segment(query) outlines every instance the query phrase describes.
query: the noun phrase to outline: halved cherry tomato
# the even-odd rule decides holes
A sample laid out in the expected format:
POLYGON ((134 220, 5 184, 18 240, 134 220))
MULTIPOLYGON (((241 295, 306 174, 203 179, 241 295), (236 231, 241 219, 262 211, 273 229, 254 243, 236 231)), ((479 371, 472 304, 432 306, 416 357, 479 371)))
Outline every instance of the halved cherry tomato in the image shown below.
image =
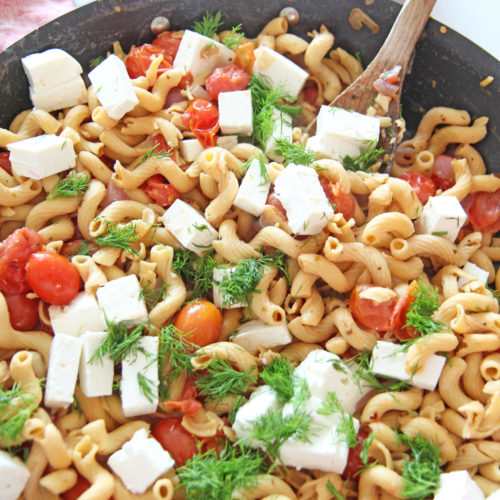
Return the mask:
POLYGON ((89 489, 91 485, 85 478, 78 474, 77 482, 73 487, 61 494, 63 500, 78 500, 83 493, 89 489))
POLYGON ((500 190, 493 192, 483 192, 485 191, 476 192, 469 196, 472 200, 464 201, 464 208, 470 203, 469 207, 466 210, 469 216, 472 225, 475 231, 487 232, 493 234, 500 230, 500 190))
POLYGON ((172 63, 177 53, 183 34, 181 31, 169 31, 159 34, 158 37, 154 40, 153 40, 151 44, 162 49, 168 54, 170 62, 172 63))
POLYGON ((454 186, 455 182, 454 172, 451 164, 453 157, 449 155, 439 155, 435 160, 432 169, 431 174, 431 178, 434 182, 437 189, 440 189, 444 191, 454 186))
POLYGON ((19 294, 17 295, 5 295, 6 302, 8 307, 10 322, 13 328, 20 331, 26 331, 33 330, 36 326, 38 324, 39 318, 38 308, 39 300, 35 299, 28 299, 25 294, 19 294))
POLYGON ((356 204, 354 196, 350 193, 345 193, 342 188, 342 185, 338 182, 333 183, 324 177, 322 177, 320 183, 330 203, 335 205, 335 212, 341 213, 344 215, 345 221, 351 219, 354 215, 356 204))
POLYGON ((376 285, 365 285, 357 285, 351 293, 349 304, 349 308, 356 322, 367 328, 372 329, 378 332, 386 332, 391 330, 393 314, 398 299, 394 297, 384 302, 378 303, 372 300, 363 298, 360 295, 361 292, 376 285))
POLYGON ((152 433, 162 446, 166 450, 171 454, 175 462, 178 467, 184 465, 187 461, 199 452, 195 438, 182 426, 180 418, 167 418, 162 420, 153 428, 152 433))
POLYGON ((72 241, 66 242, 62 246, 59 254, 69 259, 76 255, 85 247, 89 249, 88 255, 93 255, 100 247, 98 244, 92 241, 85 241, 85 243, 83 239, 76 239, 72 241))
POLYGON ((410 171, 402 174, 399 178, 409 183, 415 192, 415 193, 422 204, 426 204, 429 198, 430 197, 435 195, 436 191, 436 186, 433 180, 429 177, 419 172, 410 171))
POLYGON ((194 415, 202 407, 202 403, 197 400, 196 398, 198 394, 194 380, 192 378, 188 378, 185 383, 183 389, 182 393, 179 400, 175 401, 165 401, 164 404, 170 407, 178 409, 182 412, 188 415, 194 415))
POLYGON ((193 132, 205 148, 215 146, 216 140, 216 134, 219 129, 219 114, 217 106, 210 102, 203 99, 195 99, 189 106, 182 116, 183 124, 193 132))
POLYGON ((41 299, 50 304, 57 305, 63 305, 67 304, 77 295, 80 285, 80 277, 75 267, 63 256, 50 251, 41 251, 31 255, 26 266, 27 277, 29 284, 33 290, 41 299))
POLYGON ((232 62, 231 64, 221 67, 216 68, 207 79, 205 83, 206 89, 209 95, 216 101, 220 92, 227 92, 247 89, 250 81, 250 74, 232 62))
POLYGON ((3 243, 0 247, 0 290, 9 295, 13 295, 25 293, 31 290, 26 274, 25 267, 31 255, 42 248, 43 241, 42 237, 36 232, 28 228, 24 227, 15 231, 5 239, 3 243))
POLYGON ((159 55, 163 55, 163 59, 158 68, 157 74, 159 76, 169 69, 171 69, 173 60, 168 51, 160 47, 149 44, 144 44, 138 47, 132 46, 125 60, 127 70, 130 78, 137 78, 141 76, 145 76, 147 71, 153 60, 159 55))
POLYGON ((316 102, 318 97, 319 92, 318 87, 314 82, 313 84, 306 86, 302 92, 303 99, 307 102, 313 106, 316 106, 316 102))
POLYGON ((251 42, 240 45, 236 51, 236 54, 234 59, 234 63, 242 69, 251 75, 255 60, 255 56, 253 48, 253 44, 251 42))
POLYGON ((2 168, 10 174, 12 174, 12 166, 10 160, 10 152, 6 151, 2 151, 1 153, 0 151, 0 168, 2 168))
POLYGON ((148 196, 156 203, 164 207, 168 207, 179 197, 179 193, 173 185, 167 183, 164 177, 160 174, 156 174, 148 179, 141 187, 148 196))
MULTIPOLYGON (((357 436, 357 444, 354 448, 350 448, 349 452, 346 466, 342 475, 343 478, 346 479, 355 477, 363 467, 364 465, 361 459, 361 454, 363 449, 363 445, 364 441, 368 438, 369 432, 365 429, 360 429, 357 436)), ((369 462, 373 462, 373 459, 370 459, 369 462)))
POLYGON ((185 339, 201 347, 216 342, 222 330, 222 315, 219 309, 212 303, 203 299, 187 303, 178 313, 174 321, 174 326, 187 335, 185 339))
POLYGON ((176 156, 174 148, 168 146, 166 140, 162 134, 157 134, 153 136, 153 146, 155 153, 170 153, 170 159, 176 162, 176 156))
POLYGON ((274 206, 280 213, 286 217, 286 212, 282 204, 274 191, 271 191, 268 196, 266 202, 266 204, 274 206))
POLYGON ((415 338, 417 334, 412 327, 406 326, 407 318, 407 314, 413 298, 413 293, 417 286, 417 281, 415 280, 410 283, 405 294, 399 298, 394 309, 391 321, 391 330, 399 340, 406 340, 411 338, 415 338))

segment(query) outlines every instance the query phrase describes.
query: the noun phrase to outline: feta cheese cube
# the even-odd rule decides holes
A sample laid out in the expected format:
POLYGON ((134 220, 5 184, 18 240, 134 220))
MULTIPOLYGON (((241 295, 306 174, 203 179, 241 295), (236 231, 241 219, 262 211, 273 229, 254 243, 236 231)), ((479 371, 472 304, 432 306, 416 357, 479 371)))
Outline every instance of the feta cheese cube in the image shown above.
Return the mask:
POLYGON ((56 87, 45 90, 40 90, 30 86, 30 97, 33 104, 36 107, 49 112, 86 103, 88 100, 88 96, 84 81, 79 75, 72 80, 62 83, 56 87))
POLYGON ((412 385, 426 390, 433 391, 436 387, 442 370, 446 361, 446 357, 433 354, 428 359, 423 370, 413 376, 413 377, 405 371, 406 353, 400 348, 403 346, 390 342, 382 341, 378 341, 373 350, 372 357, 372 372, 376 374, 407 382, 412 385))
POLYGON ((255 216, 260 216, 264 209, 271 184, 267 170, 263 173, 261 163, 258 158, 254 158, 251 163, 244 176, 239 187, 236 197, 233 204, 239 208, 255 216))
POLYGON ((161 218, 164 225, 184 247, 201 256, 212 248, 212 241, 218 238, 218 231, 207 221, 203 215, 184 201, 177 199, 165 212, 161 218))
POLYGON ((226 136, 221 136, 217 138, 216 144, 221 147, 227 150, 229 150, 238 144, 238 136, 236 135, 224 135, 226 136))
POLYGON ((266 156, 278 162, 281 162, 285 159, 274 151, 277 149, 277 140, 281 138, 292 141, 292 117, 288 114, 275 109, 274 109, 272 114, 273 122, 273 127, 272 134, 268 140, 265 147, 265 152, 266 156))
POLYGON ((122 363, 122 378, 120 387, 122 406, 125 417, 129 418, 141 415, 150 414, 156 411, 158 403, 158 384, 159 386, 157 357, 158 347, 158 337, 146 336, 139 340, 139 349, 136 355, 130 355, 126 357, 122 363), (151 390, 152 395, 144 391, 144 383, 151 390))
POLYGON ((173 62, 173 69, 181 69, 184 73, 191 72, 194 78, 210 73, 217 67, 227 65, 233 60, 235 53, 220 42, 190 30, 185 30, 175 58, 173 62))
MULTIPOLYGON (((467 262, 463 267, 463 271, 474 276, 476 280, 480 282, 485 285, 487 284, 489 276, 489 272, 476 265, 471 262, 467 262)), ((462 277, 458 278, 458 287, 460 288, 470 281, 469 279, 462 277)))
POLYGON ((435 492, 434 500, 484 500, 485 496, 480 488, 466 470, 460 470, 447 473, 442 473, 440 476, 439 489, 435 492))
POLYGON ((231 275, 234 271, 235 267, 231 267, 229 268, 214 268, 213 273, 213 278, 214 282, 213 289, 213 294, 214 304, 219 308, 225 308, 229 309, 234 308, 245 307, 247 303, 237 303, 227 306, 223 305, 223 300, 222 295, 219 291, 218 284, 226 275, 231 275))
POLYGON ((276 195, 286 211, 289 225, 293 233, 301 235, 313 235, 319 233, 326 225, 333 214, 333 210, 321 186, 317 172, 313 168, 291 164, 281 172, 275 181, 274 187, 276 195))
POLYGON ((296 98, 303 87, 310 74, 286 57, 267 47, 263 46, 255 49, 255 63, 253 69, 253 74, 260 77, 263 76, 270 80, 273 90, 281 86, 284 92, 292 98, 296 98))
POLYGON ((467 216, 458 199, 454 196, 436 196, 430 198, 424 207, 420 217, 415 223, 415 230, 419 233, 433 234, 444 237, 450 241, 454 242, 461 228, 465 223, 467 216))
POLYGON ((101 313, 100 309, 94 296, 81 292, 67 305, 61 306, 51 305, 48 309, 52 328, 55 334, 64 334, 79 337, 84 331, 97 332, 105 330, 106 326, 101 313))
POLYGON ((39 180, 74 167, 76 155, 75 154, 72 141, 67 138, 50 134, 33 137, 6 145, 10 152, 10 159, 13 171, 18 175, 39 180))
POLYGON ((89 397, 108 396, 112 394, 112 390, 114 371, 114 364, 107 354, 103 357, 90 361, 99 346, 107 336, 107 332, 94 332, 89 331, 84 333, 81 337, 83 347, 80 361, 79 374, 79 380, 80 386, 85 396, 89 397))
POLYGON ((198 139, 185 139, 180 141, 179 146, 180 152, 183 158, 187 162, 193 162, 197 157, 204 149, 202 145, 198 139))
POLYGON ((497 490, 497 491, 493 493, 486 498, 486 500, 500 500, 500 490, 497 490))
POLYGON ((219 117, 220 128, 223 134, 235 134, 249 136, 252 134, 253 128, 252 102, 250 89, 241 91, 221 92, 218 97, 219 117))
POLYGON ((73 401, 73 396, 77 378, 80 359, 82 348, 82 342, 81 338, 62 334, 56 334, 52 340, 45 392, 45 396, 44 401, 46 406, 52 408, 62 408, 70 405, 73 401))
POLYGON ((132 274, 108 282, 97 290, 96 294, 99 305, 107 320, 117 323, 124 322, 127 327, 133 327, 143 323, 147 322, 148 315, 145 303, 141 295, 141 288, 138 280, 136 276, 132 274))
POLYGON ((108 460, 108 464, 111 469, 121 480, 129 491, 136 494, 142 494, 161 476, 173 467, 175 463, 169 453, 163 449, 159 442, 153 438, 148 438, 148 432, 144 429, 140 429, 133 435, 132 439, 124 444, 122 448, 111 455, 108 460))
POLYGON ((123 61, 114 55, 110 55, 90 72, 88 76, 93 85, 95 93, 103 107, 109 116, 114 119, 119 120, 128 112, 132 110, 139 102, 135 94, 133 86, 123 61))
POLYGON ((236 335, 231 338, 233 342, 241 346, 251 353, 256 353, 259 346, 266 348, 271 348, 286 345, 292 342, 292 337, 287 327, 286 323, 276 326, 270 326, 259 320, 252 320, 242 325, 237 331, 236 335))
POLYGON ((26 465, 18 458, 10 455, 7 451, 0 450, 0 486, 1 498, 4 500, 17 500, 25 487, 30 476, 30 472, 26 465))

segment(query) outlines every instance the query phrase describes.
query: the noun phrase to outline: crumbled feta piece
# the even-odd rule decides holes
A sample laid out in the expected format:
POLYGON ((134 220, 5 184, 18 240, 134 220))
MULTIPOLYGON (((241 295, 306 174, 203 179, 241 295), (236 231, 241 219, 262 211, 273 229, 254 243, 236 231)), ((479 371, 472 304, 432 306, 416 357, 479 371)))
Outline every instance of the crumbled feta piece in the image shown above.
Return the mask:
POLYGON ((238 144, 238 136, 236 135, 227 135, 223 136, 219 136, 216 141, 216 144, 221 147, 227 150, 229 150, 238 144))
POLYGON ((121 59, 114 55, 110 55, 90 72, 88 76, 93 85, 94 91, 104 109, 111 118, 118 120, 122 118, 125 114, 133 109, 139 102, 135 94, 134 88, 130 79, 124 63, 121 59))
POLYGON ((405 368, 406 358, 406 352, 402 351, 402 346, 391 342, 383 341, 378 341, 373 350, 372 357, 372 372, 376 374, 407 382, 412 385, 426 390, 433 391, 436 387, 442 370, 446 361, 446 357, 433 354, 430 356, 425 365, 424 369, 412 376, 406 372, 405 368))
POLYGON ((292 142, 292 119, 291 115, 282 112, 276 109, 274 109, 272 114, 273 126, 272 134, 268 140, 265 147, 265 152, 266 156, 278 162, 281 162, 285 159, 274 151, 277 149, 277 140, 282 138, 292 142))
POLYGON ((108 282, 97 290, 96 294, 99 305, 104 315, 107 320, 115 323, 124 322, 127 327, 133 327, 146 322, 148 318, 148 314, 144 300, 141 295, 141 288, 136 275, 132 274, 108 282))
POLYGON ((292 342, 292 337, 285 323, 275 326, 270 326, 259 320, 253 320, 245 323, 239 327, 236 333, 232 338, 232 341, 244 348, 251 353, 256 353, 259 346, 265 348, 274 348, 280 346, 286 345, 292 342))
POLYGON ((7 451, 0 450, 0 493, 2 500, 17 500, 25 487, 30 476, 30 472, 26 465, 18 458, 10 455, 7 451))
POLYGON ((261 164, 258 158, 254 158, 250 164, 242 180, 233 204, 239 208, 255 216, 260 216, 265 206, 271 184, 270 179, 265 164, 261 164))
POLYGON ((212 241, 218 238, 218 231, 207 221, 203 215, 184 201, 177 199, 165 212, 161 219, 165 226, 184 247, 201 256, 212 248, 212 241))
POLYGON ((197 157, 204 149, 202 145, 198 139, 184 139, 179 142, 179 146, 180 152, 183 158, 187 162, 193 162, 197 157))
MULTIPOLYGON (((488 271, 485 270, 471 262, 467 262, 463 267, 463 271, 474 276, 476 280, 480 282, 485 285, 487 285, 489 275, 488 271)), ((458 287, 460 288, 470 281, 469 279, 462 277, 458 278, 458 287)))
POLYGON ((440 476, 439 488, 435 494, 434 500, 484 500, 485 496, 480 488, 470 476, 467 470, 460 470, 447 473, 442 473, 440 476))
POLYGON ((274 186, 275 194, 286 210, 288 223, 293 233, 300 235, 313 235, 318 233, 325 227, 333 213, 333 209, 326 196, 320 183, 317 172, 313 168, 291 164, 276 178, 274 186))
POLYGON ((62 83, 56 87, 46 90, 37 90, 30 86, 30 97, 34 107, 44 110, 49 112, 75 106, 79 104, 87 103, 88 99, 88 93, 82 78, 79 76, 74 79, 67 82, 62 83))
POLYGON ((222 295, 219 291, 218 283, 227 275, 231 275, 234 271, 235 267, 231 267, 229 268, 214 268, 213 273, 213 279, 214 283, 213 288, 213 294, 214 304, 219 308, 225 308, 229 309, 234 308, 245 307, 247 303, 236 303, 229 306, 223 305, 223 300, 222 295))
POLYGON ((91 295, 81 291, 69 304, 62 306, 51 305, 48 309, 52 328, 55 334, 61 333, 66 335, 79 336, 86 331, 97 332, 105 330, 106 326, 96 299, 91 295))
POLYGON ((129 491, 135 494, 142 494, 161 476, 173 467, 175 463, 168 451, 165 451, 157 440, 153 438, 148 438, 148 432, 144 429, 140 429, 133 435, 132 439, 124 444, 121 449, 112 454, 108 460, 108 464, 111 469, 121 480, 129 491))
POLYGON ((223 134, 236 134, 246 136, 250 136, 253 130, 252 99, 250 90, 240 90, 242 91, 220 92, 218 97, 219 117, 220 129, 223 134))
POLYGON ((455 241, 461 228, 465 223, 467 216, 458 199, 454 196, 436 196, 430 198, 424 207, 420 217, 415 223, 415 228, 417 232, 442 236, 452 242, 455 241))
POLYGON ((6 145, 10 152, 10 159, 14 173, 21 176, 39 180, 69 169, 75 166, 75 154, 72 141, 67 138, 50 134, 33 137, 6 145))

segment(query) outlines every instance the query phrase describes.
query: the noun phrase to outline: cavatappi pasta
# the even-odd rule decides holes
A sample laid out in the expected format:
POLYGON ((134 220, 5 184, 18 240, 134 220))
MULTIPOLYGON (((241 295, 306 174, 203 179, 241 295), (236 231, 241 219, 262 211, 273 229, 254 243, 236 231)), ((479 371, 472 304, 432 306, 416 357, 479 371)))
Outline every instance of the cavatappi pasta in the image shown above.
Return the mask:
MULTIPOLYGON (((334 44, 334 35, 323 25, 304 40, 288 32, 287 17, 273 18, 253 40, 241 34, 241 27, 217 34, 218 18, 208 15, 194 27, 212 41, 184 30, 161 34, 154 44, 127 54, 115 43, 113 56, 129 73, 132 105, 119 117, 96 84, 88 88, 80 104, 50 112, 35 108, 20 112, 7 129, 0 129, 1 164, 0 173, 0 480, 0 497, 10 499, 6 484, 26 500, 66 498, 97 499, 326 499, 432 498, 442 480, 437 499, 455 498, 441 475, 461 471, 455 481, 473 481, 480 499, 500 489, 500 319, 498 298, 500 247, 498 218, 500 179, 490 174, 474 145, 485 137, 488 117, 471 117, 467 111, 436 106, 424 115, 414 136, 399 145, 391 175, 385 174, 374 143, 356 145, 359 154, 330 154, 321 144, 332 139, 329 127, 309 138, 304 129, 319 111, 362 72, 358 59, 334 44), (20 175, 11 145, 43 135, 55 135, 73 148, 77 158, 71 171, 32 178, 20 175), (191 36, 201 52, 184 66, 175 63, 182 37, 191 36), (274 64, 301 82, 296 91, 265 70, 274 64), (320 188, 322 206, 294 206, 310 188, 320 188), (221 92, 238 92, 242 101, 224 117, 221 92), (242 132, 247 118, 237 107, 251 101, 250 132, 242 132), (289 172, 302 180, 285 184, 289 172), (450 213, 443 200, 455 200, 450 213)), ((393 130, 383 113, 390 95, 380 94, 368 113, 386 135, 393 130)), ((386 86, 397 85, 397 73, 387 67, 386 86)))

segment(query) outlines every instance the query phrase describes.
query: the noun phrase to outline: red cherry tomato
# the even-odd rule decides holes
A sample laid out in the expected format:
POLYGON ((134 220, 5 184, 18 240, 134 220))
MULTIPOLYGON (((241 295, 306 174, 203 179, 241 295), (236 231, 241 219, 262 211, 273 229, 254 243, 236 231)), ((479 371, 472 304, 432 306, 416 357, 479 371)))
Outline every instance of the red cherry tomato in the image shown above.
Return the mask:
POLYGON ((418 198, 422 204, 426 204, 430 196, 434 196, 436 192, 436 186, 433 180, 429 177, 421 173, 417 172, 409 171, 411 172, 406 172, 401 175, 400 179, 405 181, 409 183, 415 192, 418 198))
POLYGON ((205 83, 206 89, 209 95, 216 101, 220 92, 226 92, 243 90, 247 89, 250 81, 250 74, 246 71, 233 63, 222 67, 216 68, 208 78, 205 83))
POLYGON ((215 146, 216 140, 216 134, 219 129, 219 114, 217 106, 210 102, 202 99, 195 99, 189 106, 182 116, 183 124, 193 132, 205 148, 215 146))
POLYGON ((33 330, 37 325, 39 321, 39 317, 38 308, 39 300, 35 299, 28 299, 25 294, 19 294, 17 295, 6 295, 5 297, 9 312, 10 323, 13 328, 20 331, 26 331, 33 330))
POLYGON ((274 191, 271 191, 268 196, 266 202, 266 204, 274 206, 282 215, 286 217, 286 212, 282 204, 274 191))
POLYGON ((202 403, 196 400, 198 393, 194 380, 192 378, 188 378, 185 383, 183 389, 180 400, 174 401, 165 401, 164 404, 172 408, 178 409, 182 412, 188 415, 194 415, 202 407, 202 403))
POLYGON ((182 426, 180 418, 167 418, 162 420, 153 428, 152 433, 162 446, 166 450, 171 454, 175 462, 178 467, 184 465, 186 461, 198 453, 198 449, 196 441, 192 435, 182 426))
POLYGON ((473 199, 467 210, 471 223, 475 231, 485 232, 494 234, 500 230, 500 189, 495 192, 476 192, 469 196, 473 199))
POLYGON ((50 304, 57 305, 63 305, 67 304, 77 295, 80 285, 80 277, 75 267, 63 256, 50 251, 41 251, 31 255, 26 266, 28 282, 35 293, 44 301, 50 304))
POLYGON ((100 247, 98 244, 92 241, 85 241, 85 243, 83 239, 75 239, 75 240, 63 243, 59 254, 69 259, 78 254, 79 254, 82 249, 89 248, 88 255, 93 255, 100 247))
POLYGON ((180 310, 175 319, 174 326, 186 335, 187 340, 201 347, 216 342, 222 330, 222 315, 219 309, 212 303, 204 299, 200 299, 187 304, 180 310))
POLYGON ((434 182, 437 189, 440 189, 444 191, 450 188, 455 185, 455 181, 454 172, 451 164, 453 157, 449 155, 440 155, 435 159, 433 167, 431 173, 431 178, 434 182))
POLYGON ((166 140, 162 134, 156 134, 153 138, 153 148, 156 153, 170 153, 170 159, 176 162, 176 156, 174 148, 168 146, 166 140))
POLYGON ((10 152, 6 151, 2 151, 4 152, 0 152, 0 168, 2 168, 10 174, 12 174, 12 168, 10 160, 10 152))
POLYGON ((179 197, 179 193, 173 185, 167 183, 163 176, 159 174, 156 174, 148 179, 141 187, 148 196, 156 203, 164 207, 168 207, 179 197))
POLYGON ((25 267, 31 255, 42 248, 43 241, 42 237, 37 232, 25 227, 15 231, 5 239, 3 243, 0 247, 0 290, 9 295, 13 295, 25 293, 31 290, 30 286, 27 279, 25 267))
POLYGON ((342 188, 340 182, 332 183, 327 179, 323 177, 320 182, 327 197, 330 203, 335 205, 335 212, 341 213, 344 215, 345 221, 351 219, 354 215, 356 204, 354 196, 350 193, 345 193, 342 188))
MULTIPOLYGON (((363 449, 363 445, 364 441, 368 438, 369 432, 364 429, 360 429, 357 436, 357 444, 354 448, 350 448, 349 452, 346 466, 342 475, 344 479, 355 477, 364 466, 364 465, 361 459, 361 454, 363 449)), ((368 461, 372 462, 373 458, 368 461)))
POLYGON ((249 74, 251 74, 255 61, 255 56, 253 48, 253 44, 249 42, 239 46, 237 50, 236 49, 236 54, 234 59, 234 63, 249 74))
POLYGON ((318 97, 319 92, 318 88, 316 84, 312 84, 314 85, 307 85, 302 92, 303 99, 308 103, 312 105, 312 106, 316 106, 316 102, 318 97))
POLYGON ((418 335, 411 326, 405 326, 407 321, 406 317, 413 298, 413 293, 417 286, 417 281, 413 280, 409 285, 404 295, 398 299, 392 315, 391 323, 391 327, 390 329, 399 340, 405 340, 416 337, 418 335))
POLYGON ((149 44, 144 44, 138 47, 133 46, 127 56, 125 61, 127 70, 130 78, 137 78, 141 76, 145 76, 147 71, 153 60, 160 55, 163 55, 163 59, 158 68, 157 74, 159 76, 172 67, 172 58, 166 50, 160 47, 149 44))
POLYGON ((153 46, 158 47, 162 49, 168 54, 169 60, 172 64, 177 52, 184 32, 178 31, 168 31, 160 34, 152 43, 153 46))
POLYGON ((61 494, 63 500, 78 500, 82 494, 90 488, 91 484, 82 476, 78 475, 77 482, 73 487, 61 494))

